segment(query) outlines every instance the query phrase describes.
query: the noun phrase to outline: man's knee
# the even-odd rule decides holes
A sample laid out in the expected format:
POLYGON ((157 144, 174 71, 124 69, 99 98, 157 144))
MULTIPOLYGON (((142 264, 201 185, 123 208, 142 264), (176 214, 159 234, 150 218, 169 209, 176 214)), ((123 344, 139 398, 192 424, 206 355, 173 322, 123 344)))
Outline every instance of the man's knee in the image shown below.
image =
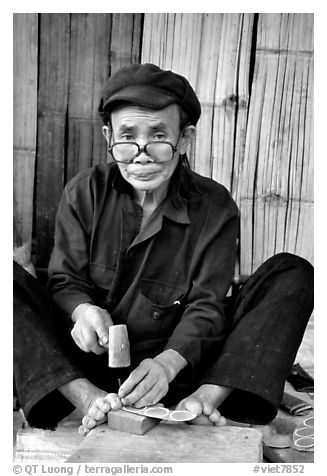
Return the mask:
POLYGON ((288 282, 292 282, 298 286, 304 287, 313 292, 314 269, 311 263, 302 257, 296 255, 291 253, 286 252, 282 252, 273 256, 267 260, 266 265, 270 267, 273 271, 283 273, 288 276, 288 282))

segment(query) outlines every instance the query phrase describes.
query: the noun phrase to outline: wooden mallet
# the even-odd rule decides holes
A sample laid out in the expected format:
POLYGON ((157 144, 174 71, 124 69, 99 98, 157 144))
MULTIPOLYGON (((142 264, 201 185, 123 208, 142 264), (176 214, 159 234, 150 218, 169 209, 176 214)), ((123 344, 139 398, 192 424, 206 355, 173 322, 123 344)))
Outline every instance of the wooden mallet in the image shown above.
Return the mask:
MULTIPOLYGON (((108 364, 110 368, 124 368, 130 366, 130 348, 128 336, 127 327, 124 323, 120 325, 114 325, 109 327, 109 345, 108 356, 109 354, 108 364)), ((118 378, 119 388, 121 385, 120 377, 118 378)))

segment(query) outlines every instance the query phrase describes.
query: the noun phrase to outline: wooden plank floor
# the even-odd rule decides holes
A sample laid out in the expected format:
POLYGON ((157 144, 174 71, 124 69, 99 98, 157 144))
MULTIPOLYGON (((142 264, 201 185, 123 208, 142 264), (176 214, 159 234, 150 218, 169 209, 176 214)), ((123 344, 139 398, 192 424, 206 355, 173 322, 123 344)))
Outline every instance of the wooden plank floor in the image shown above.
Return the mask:
POLYGON ((55 462, 64 462, 79 446, 83 442, 83 437, 77 433, 81 418, 76 411, 60 422, 55 431, 49 430, 43 430, 26 426, 22 421, 23 427, 17 430, 15 445, 15 452, 14 457, 15 463, 21 464, 26 463, 55 462))
POLYGON ((105 424, 94 429, 88 434, 81 445, 66 462, 73 463, 182 463, 253 463, 262 461, 262 436, 260 432, 252 428, 245 428, 226 426, 221 428, 209 426, 198 426, 181 423, 163 421, 144 435, 137 435, 110 429, 105 424))

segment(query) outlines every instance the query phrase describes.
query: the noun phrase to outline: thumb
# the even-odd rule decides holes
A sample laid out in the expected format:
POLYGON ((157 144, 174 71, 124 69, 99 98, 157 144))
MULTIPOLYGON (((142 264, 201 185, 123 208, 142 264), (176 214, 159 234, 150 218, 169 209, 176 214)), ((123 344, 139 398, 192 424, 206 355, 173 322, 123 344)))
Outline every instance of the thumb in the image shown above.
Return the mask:
POLYGON ((104 310, 103 309, 100 315, 99 315, 97 320, 96 321, 94 328, 95 331, 98 336, 98 341, 101 346, 103 346, 107 347, 109 340, 109 327, 113 324, 110 316, 108 312, 104 310))
POLYGON ((191 396, 190 396, 181 401, 179 405, 176 408, 176 410, 184 409, 190 411, 195 414, 198 415, 202 414, 202 409, 203 411, 202 405, 198 400, 191 396))
POLYGON ((106 314, 105 315, 108 323, 108 328, 113 325, 114 325, 110 314, 105 310, 102 311, 106 314))

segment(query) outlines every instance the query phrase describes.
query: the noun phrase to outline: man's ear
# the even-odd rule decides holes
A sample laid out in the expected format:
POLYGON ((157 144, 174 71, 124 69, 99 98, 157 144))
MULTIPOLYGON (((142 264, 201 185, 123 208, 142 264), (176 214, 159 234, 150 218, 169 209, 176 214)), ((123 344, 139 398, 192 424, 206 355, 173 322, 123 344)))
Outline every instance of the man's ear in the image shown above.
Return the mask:
POLYGON ((181 144, 179 150, 180 154, 185 154, 192 141, 195 136, 196 131, 196 127, 192 125, 191 125, 184 127, 183 132, 180 144, 181 144))
POLYGON ((102 128, 102 133, 108 143, 109 144, 110 144, 111 136, 111 130, 109 126, 105 125, 102 128))

